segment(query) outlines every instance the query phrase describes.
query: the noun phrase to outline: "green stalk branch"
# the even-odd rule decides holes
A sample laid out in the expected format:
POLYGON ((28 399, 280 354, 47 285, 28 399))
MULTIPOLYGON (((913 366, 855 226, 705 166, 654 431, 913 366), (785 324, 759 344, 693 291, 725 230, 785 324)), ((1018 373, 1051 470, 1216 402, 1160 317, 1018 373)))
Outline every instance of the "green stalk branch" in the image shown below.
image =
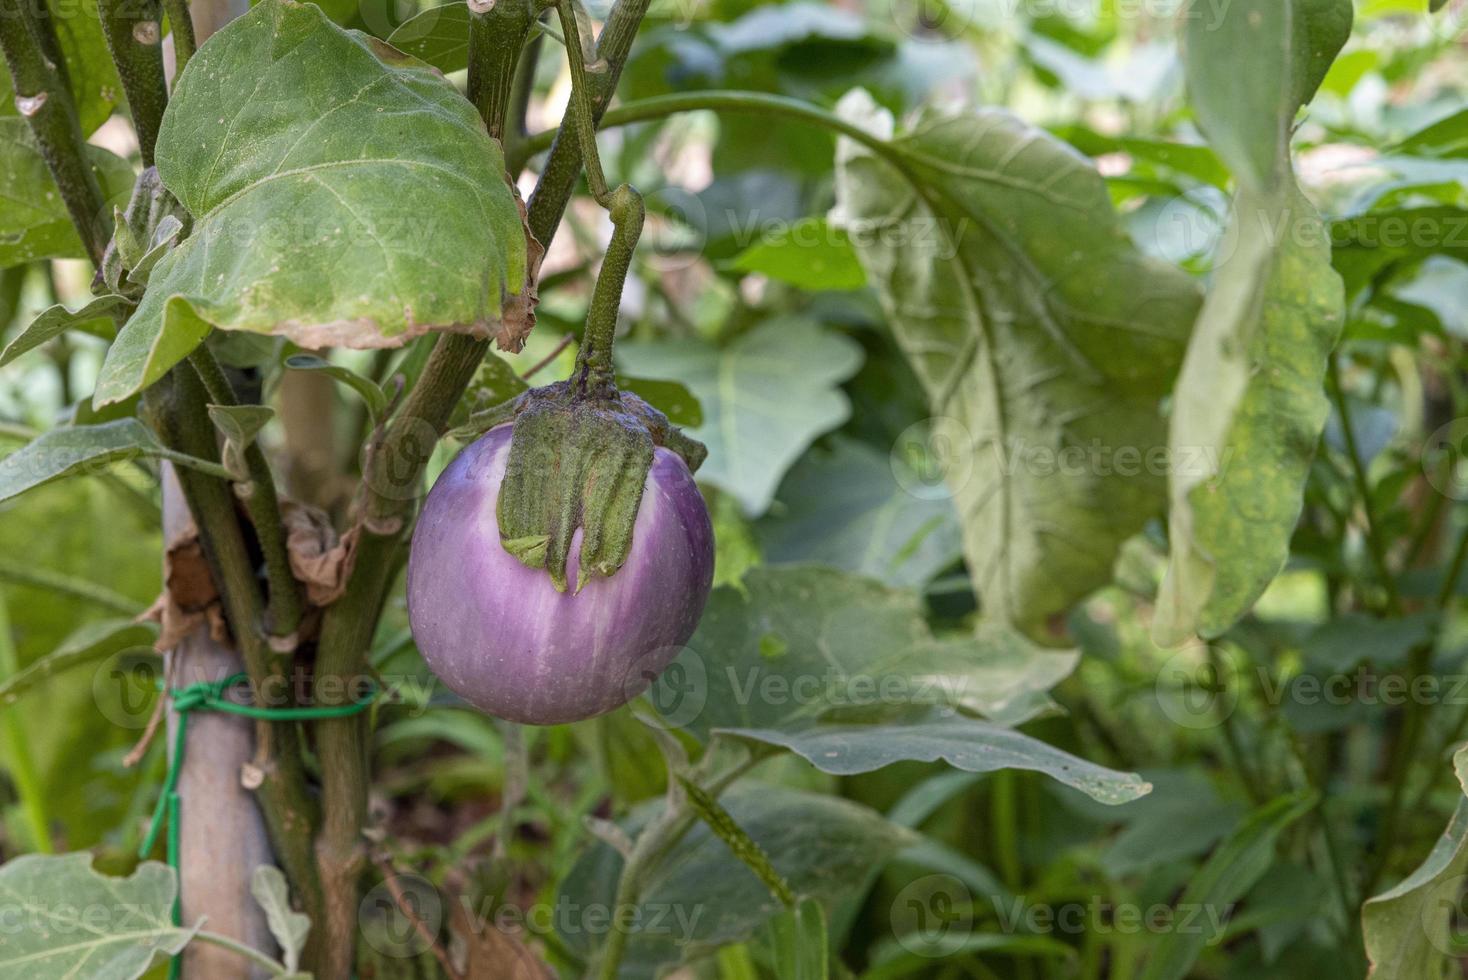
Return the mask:
MULTIPOLYGON (((670 792, 665 808, 640 833, 630 854, 625 858, 618 881, 613 908, 628 909, 636 907, 648 875, 655 869, 658 863, 701 818, 686 792, 670 792)), ((616 980, 629 936, 629 929, 614 926, 607 934, 606 941, 596 958, 596 965, 591 974, 601 980, 616 980)), ((695 775, 691 782, 706 794, 706 798, 715 801, 724 790, 762 758, 759 754, 752 753, 741 762, 712 775, 695 775)), ((711 745, 700 768, 707 768, 714 753, 711 745)))
MULTIPOLYGON (((269 589, 265 625, 272 638, 272 647, 286 653, 295 648, 297 630, 304 612, 304 602, 300 586, 292 572, 273 474, 263 452, 257 443, 251 443, 243 453, 250 480, 244 503, 252 521, 264 558, 269 589)), ((213 403, 228 406, 238 405, 238 399, 223 370, 207 346, 202 345, 189 355, 189 363, 198 373, 213 403)))
POLYGON ((181 73, 197 49, 196 35, 190 9, 189 0, 163 0, 163 8, 168 18, 173 39, 176 68, 176 74, 181 73))
POLYGON ((163 8, 159 0, 99 0, 98 7, 105 37, 125 93, 138 137, 143 166, 152 167, 154 148, 168 96, 161 49, 163 8))
MULTIPOLYGON (((542 245, 548 249, 574 191, 582 166, 581 138, 577 134, 577 123, 571 117, 576 110, 572 104, 555 135, 546 164, 528 204, 528 221, 531 232, 542 245)), ((599 123, 615 89, 650 0, 619 0, 612 10, 599 37, 596 50, 597 61, 606 64, 606 71, 598 73, 595 91, 590 94, 592 129, 599 123)))
MULTIPOLYGON (((273 654, 260 631, 261 598, 245 536, 236 514, 231 485, 181 469, 176 472, 223 602, 225 616, 256 695, 289 690, 286 674, 289 659, 273 654)), ((256 791, 274 852, 314 922, 322 906, 321 890, 311 852, 311 831, 316 819, 315 808, 307 792, 298 733, 294 723, 259 720, 255 723, 256 761, 264 779, 256 791)), ((144 407, 165 443, 184 453, 201 457, 218 454, 215 436, 205 408, 206 394, 194 370, 176 369, 145 392, 144 407)))
MULTIPOLYGON (((889 143, 819 106, 784 96, 742 91, 710 90, 659 96, 627 103, 607 110, 598 117, 599 128, 617 127, 661 119, 684 112, 711 111, 728 114, 757 114, 778 116, 808 123, 855 140, 885 156, 892 157, 893 151, 889 143)), ((526 159, 558 145, 559 130, 548 130, 528 136, 517 150, 526 159)))
POLYGON ((124 616, 136 616, 144 611, 144 607, 130 598, 105 587, 82 579, 36 567, 31 564, 0 559, 0 582, 9 582, 70 596, 93 604, 124 616))
POLYGON ((62 75, 35 40, 45 32, 33 23, 29 0, 0 0, 0 49, 14 82, 16 105, 27 122, 90 259, 99 267, 110 235, 109 217, 98 180, 88 161, 74 101, 62 75))
POLYGON ((537 16, 533 0, 502 0, 482 11, 479 3, 470 3, 468 97, 479 112, 493 138, 504 142, 507 115, 521 52, 537 16))

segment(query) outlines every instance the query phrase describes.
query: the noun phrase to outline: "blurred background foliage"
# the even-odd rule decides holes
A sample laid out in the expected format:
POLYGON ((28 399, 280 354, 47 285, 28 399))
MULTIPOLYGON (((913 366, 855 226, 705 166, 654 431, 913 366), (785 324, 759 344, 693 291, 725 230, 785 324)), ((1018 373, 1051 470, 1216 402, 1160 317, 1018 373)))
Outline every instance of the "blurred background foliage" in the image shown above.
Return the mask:
MULTIPOLYGON (((1187 976, 1254 979, 1365 975, 1356 905, 1424 858, 1460 797, 1446 753, 1465 734, 1457 709, 1437 713, 1423 749, 1441 754, 1413 784, 1388 867, 1372 874, 1383 796, 1383 749, 1401 713, 1366 696, 1326 705, 1278 694, 1310 676, 1389 667, 1429 635, 1438 674, 1462 673, 1468 653, 1466 624, 1388 615, 1366 528, 1383 540, 1406 603, 1441 590, 1465 521, 1452 496, 1460 445, 1432 435, 1468 413, 1464 352, 1468 320, 1468 4, 1426 17, 1424 0, 1358 0, 1355 32, 1297 131, 1300 183, 1329 220, 1350 304, 1339 364, 1351 431, 1336 408, 1316 459, 1290 564, 1252 614, 1207 650, 1159 651, 1147 634, 1167 550, 1160 523, 1129 544, 1115 582, 1072 613, 1067 627, 1083 658, 1025 730, 1087 759, 1145 776, 1156 789, 1140 801, 1110 809, 1032 773, 978 776, 907 762, 862 777, 829 777, 788 756, 760 767, 757 778, 858 800, 921 834, 847 903, 843 958, 870 977, 1136 977, 1157 935, 1118 926, 1116 909, 1172 905, 1215 855, 1244 863, 1265 847, 1265 872, 1234 898, 1224 939, 1198 952, 1187 976), (958 878, 972 898, 965 940, 935 958, 895 942, 918 928, 900 898, 935 873, 958 878), (1327 781, 1319 821, 1283 821, 1270 836, 1240 836, 1246 817, 1314 779, 1327 781), (1438 208, 1451 235, 1386 248, 1361 238, 1370 221, 1438 208), (1084 928, 1028 930, 1005 919, 1013 895, 1030 904, 1090 908, 1084 928), (1225 679, 1227 693, 1190 701, 1200 658, 1225 679)), ((977 614, 932 445, 911 434, 930 414, 847 242, 824 221, 834 199, 830 134, 783 120, 694 113, 604 134, 609 177, 637 183, 654 214, 626 299, 622 370, 638 378, 679 377, 697 401, 703 430, 751 433, 700 474, 716 521, 719 583, 736 584, 752 566, 815 561, 919 593, 935 630, 964 628, 977 614)), ((1229 171, 1201 141, 1183 94, 1173 2, 954 0, 766 4, 745 0, 657 1, 619 90, 623 100, 715 87, 791 95, 829 106, 857 85, 901 117, 923 105, 1002 105, 1062 138, 1096 163, 1137 247, 1206 278, 1227 222, 1229 171)), ((664 791, 664 766, 649 734, 626 710, 579 726, 506 733, 432 684, 408 636, 399 587, 377 639, 372 662, 384 676, 420 680, 428 702, 382 706, 374 739, 374 813, 401 863, 435 880, 472 867, 483 892, 512 903, 551 901, 585 847, 584 816, 608 817, 664 791), (507 774, 524 771, 523 800, 501 821, 507 774)), ((131 771, 120 760, 147 718, 147 655, 134 644, 88 668, 60 674, 4 709, 1 852, 97 848, 106 868, 125 869, 156 791, 159 756, 131 771)), ((101 621, 140 612, 160 590, 158 498, 140 463, 11 500, 0 518, 0 674, 14 674, 101 621)), ((0 441, 46 429, 83 411, 105 345, 71 334, 0 370, 0 441)), ((541 324, 523 354, 504 359, 521 374, 550 357, 537 382, 568 373, 573 354, 556 346, 579 327, 606 227, 601 211, 581 201, 546 259, 541 324)), ((292 408, 265 435, 305 497, 340 515, 354 476, 365 417, 347 390, 331 387, 310 439, 291 432, 292 408)), ((86 272, 64 245, 0 272, 0 321, 14 331, 47 305, 86 296, 86 272)), ((433 60, 435 9, 389 0, 327 0, 331 16, 433 60)), ((263 369, 265 389, 286 403, 297 396, 279 344, 231 341, 220 354, 263 369)), ((722 949, 690 975, 740 980, 768 974, 769 948, 758 938, 722 949)), ((569 92, 560 59, 543 57, 529 114, 532 132, 555 124, 569 92)), ((334 353, 338 362, 377 379, 421 365, 427 339, 400 353, 334 353)), ((91 137, 125 159, 136 147, 117 115, 91 137)))

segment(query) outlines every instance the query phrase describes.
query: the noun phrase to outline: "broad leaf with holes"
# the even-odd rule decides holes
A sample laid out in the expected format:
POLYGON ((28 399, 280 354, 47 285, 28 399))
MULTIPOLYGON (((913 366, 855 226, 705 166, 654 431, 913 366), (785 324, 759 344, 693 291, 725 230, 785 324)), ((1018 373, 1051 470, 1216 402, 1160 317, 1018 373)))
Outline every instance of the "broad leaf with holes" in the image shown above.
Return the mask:
POLYGON ((375 39, 340 29, 314 5, 268 0, 209 39, 183 72, 163 120, 156 153, 160 178, 195 219, 191 235, 154 267, 143 300, 109 353, 98 382, 98 403, 119 400, 154 381, 213 328, 284 335, 302 346, 393 347, 432 329, 498 337, 502 346, 517 348, 529 326, 529 246, 513 190, 505 179, 502 153, 469 103, 437 72, 375 39))
POLYGON ((756 516, 768 510, 781 477, 816 437, 847 420, 851 403, 836 386, 856 372, 863 357, 858 345, 804 317, 790 316, 771 320, 721 348, 698 341, 668 341, 618 344, 618 361, 633 376, 681 381, 693 393, 702 409, 703 424, 688 429, 688 434, 708 447, 709 454, 697 477, 733 494, 748 515, 756 516))
POLYGON ((1103 180, 1087 160, 1059 141, 1000 111, 925 116, 909 134, 892 138, 893 119, 858 90, 842 100, 841 115, 873 135, 867 143, 843 137, 838 152, 836 224, 848 231, 892 327, 926 389, 934 414, 954 420, 970 465, 955 467, 953 488, 964 532, 964 547, 985 611, 1033 633, 1042 633, 1047 620, 1108 580, 1121 543, 1164 507, 1165 475, 1156 458, 1166 438, 1159 404, 1170 389, 1198 303, 1198 289, 1185 274, 1143 257, 1132 245, 1113 211, 1103 180))
POLYGON ((174 870, 156 862, 144 862, 127 878, 113 878, 92 870, 92 854, 81 852, 58 856, 22 855, 0 866, 0 915, 19 928, 7 928, 0 946, 0 977, 42 980, 88 977, 129 980, 142 976, 157 956, 179 953, 194 933, 173 924, 171 914, 177 888, 174 870))
MULTIPOLYGON (((0 118, 0 206, 0 269, 48 258, 81 258, 86 253, 54 181, 36 145, 28 123, 21 118, 0 118)), ((126 204, 133 182, 133 170, 128 162, 99 147, 88 147, 87 152, 104 196, 109 202, 126 204)))

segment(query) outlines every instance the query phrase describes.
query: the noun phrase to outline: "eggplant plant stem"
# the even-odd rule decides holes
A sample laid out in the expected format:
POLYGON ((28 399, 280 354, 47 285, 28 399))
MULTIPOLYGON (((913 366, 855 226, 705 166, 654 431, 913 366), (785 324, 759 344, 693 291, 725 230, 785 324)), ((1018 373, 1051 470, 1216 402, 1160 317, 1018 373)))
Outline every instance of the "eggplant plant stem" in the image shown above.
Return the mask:
MULTIPOLYGON (((271 652, 260 629, 262 603, 253 565, 228 484, 181 469, 177 474, 219 591, 236 647, 250 677, 257 700, 272 692, 288 692, 287 659, 271 652)), ((316 921, 322 906, 321 887, 311 851, 311 836, 317 813, 307 791, 298 733, 294 723, 260 720, 255 725, 256 750, 255 763, 263 779, 256 792, 274 851, 308 914, 316 921)), ((195 370, 180 366, 144 393, 144 408, 165 443, 184 453, 201 456, 217 454, 213 427, 207 416, 205 392, 195 370)), ((314 962, 320 938, 308 937, 307 963, 314 962)))
POLYGON ((169 21, 171 35, 173 39, 176 70, 176 74, 181 73, 197 49, 196 38, 190 7, 189 0, 163 0, 163 7, 169 21))
POLYGON ((95 172, 88 161, 74 101, 63 77, 35 41, 42 30, 33 25, 30 0, 0 0, 0 48, 12 77, 17 107, 27 123, 93 265, 100 266, 110 233, 110 219, 95 172))
POLYGON ((470 4, 468 99, 478 110, 491 136, 504 143, 508 109, 521 53, 537 15, 533 0, 502 0, 486 10, 479 10, 479 4, 470 4))
POLYGON ((168 96, 161 49, 163 9, 159 0, 99 0, 98 7, 104 34, 127 99, 138 138, 144 168, 154 165, 154 150, 168 96))
MULTIPOLYGON (((292 572, 276 487, 271 469, 259 444, 253 442, 242 452, 250 480, 244 502, 255 529, 266 567, 268 591, 265 625, 272 638, 272 647, 283 653, 294 649, 304 609, 304 602, 300 586, 292 572)), ((189 363, 198 373, 211 400, 218 405, 233 406, 238 404, 238 398, 215 356, 206 345, 201 345, 188 356, 189 363)))

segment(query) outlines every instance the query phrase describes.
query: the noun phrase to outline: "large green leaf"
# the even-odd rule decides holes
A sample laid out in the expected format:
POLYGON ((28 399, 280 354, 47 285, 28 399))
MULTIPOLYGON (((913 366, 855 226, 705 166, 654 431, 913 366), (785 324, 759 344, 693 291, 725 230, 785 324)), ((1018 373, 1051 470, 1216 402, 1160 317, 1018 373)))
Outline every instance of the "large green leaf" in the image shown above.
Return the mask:
POLYGON ((817 436, 843 423, 850 413, 849 400, 836 386, 860 368, 861 350, 856 343, 804 317, 788 316, 768 321, 722 348, 695 341, 668 341, 618 345, 619 361, 631 375, 682 381, 701 404, 704 422, 687 433, 707 446, 710 454, 697 476, 733 494, 751 517, 767 511, 782 476, 817 436))
POLYGON ((392 347, 431 329, 498 336, 502 346, 517 347, 529 325, 527 239, 513 190, 505 178, 502 153, 473 109, 438 72, 374 39, 336 27, 315 5, 266 0, 205 43, 180 77, 162 124, 156 154, 160 177, 195 220, 191 236, 154 267, 144 298, 101 368, 97 403, 114 402, 153 382, 202 339, 209 327, 286 336, 302 346, 392 347))
POLYGON ((1169 439, 1176 459, 1191 458, 1197 465, 1173 468, 1170 475, 1170 559, 1152 632, 1159 643, 1174 645, 1193 633, 1215 637, 1250 609, 1283 566, 1303 502, 1303 487, 1329 408, 1322 387, 1327 360, 1340 335, 1344 313, 1343 283, 1331 266, 1330 243, 1319 215, 1295 185, 1288 155, 1290 130, 1301 91, 1274 92, 1258 79, 1293 78, 1317 71, 1323 48, 1290 39, 1290 17, 1325 18, 1341 0, 1248 0, 1229 6, 1221 26, 1212 32, 1190 22, 1187 37, 1189 91, 1208 136, 1240 180, 1225 252, 1217 257, 1214 278, 1179 378, 1169 439), (1243 95, 1222 98, 1215 83, 1226 64, 1230 76, 1247 79, 1243 95))
MULTIPOLYGON (((1441 980, 1458 974, 1457 944, 1453 940, 1455 918, 1461 909, 1461 899, 1468 882, 1468 799, 1460 799, 1448 826, 1422 864, 1396 886, 1367 900, 1361 909, 1366 952, 1370 963, 1369 980, 1441 980)), ((1453 762, 1461 777, 1468 760, 1468 750, 1458 750, 1453 762)))
MULTIPOLYGON (((28 123, 21 118, 0 118, 0 268, 29 263, 40 259, 85 257, 86 253, 54 181, 36 145, 28 123)), ((111 203, 127 203, 134 178, 132 168, 128 162, 101 148, 88 146, 87 152, 104 195, 111 203)))
POLYGON ((961 706, 1007 724, 1018 723, 1050 704, 1042 694, 1070 674, 1078 661, 1075 653, 1039 649, 1013 630, 987 623, 974 635, 939 639, 929 632, 918 595, 831 569, 811 565, 752 568, 738 588, 723 586, 712 594, 699 627, 676 662, 652 687, 652 702, 667 721, 705 740, 713 730, 725 728, 798 730, 837 711, 903 715, 916 706, 961 706))
POLYGON ((80 852, 58 856, 23 855, 0 866, 0 913, 8 925, 0 950, 0 980, 65 980, 82 977, 110 980, 133 980, 144 973, 157 955, 177 954, 194 934, 173 924, 171 914, 177 887, 173 869, 156 862, 144 862, 128 878, 113 878, 93 871, 91 853, 80 852))
MULTIPOLYGON (((49 0, 50 19, 56 33, 71 91, 75 100, 83 135, 91 135, 111 114, 122 97, 122 88, 102 30, 96 0, 49 0)), ((14 100, 13 82, 8 71, 0 71, 0 116, 18 115, 14 100)))
POLYGON ((786 476, 777 495, 778 507, 753 527, 765 559, 771 563, 820 562, 877 579, 894 586, 921 586, 961 557, 959 526, 950 499, 918 496, 904 488, 897 476, 904 464, 851 439, 836 438, 830 451, 814 448, 805 454, 786 476))
POLYGON ((909 134, 891 139, 892 119, 860 91, 843 98, 841 115, 883 141, 874 146, 843 138, 838 154, 836 223, 848 230, 894 331, 927 391, 932 410, 961 445, 949 475, 964 528, 964 548, 986 611, 1032 632, 1107 580, 1121 543, 1164 507, 1164 467, 1157 458, 1165 439, 1159 404, 1171 386, 1199 300, 1191 279, 1136 252, 1116 217, 1102 180, 1089 162, 1064 144, 1000 111, 927 116, 909 134))
MULTIPOLYGON (((748 937, 782 910, 766 886, 700 821, 644 875, 639 904, 635 910, 616 910, 619 917, 637 916, 618 976, 624 980, 652 980, 661 967, 748 937)), ((720 800, 737 823, 761 848, 796 893, 828 903, 840 900, 903 846, 916 840, 915 835, 882 819, 875 811, 845 800, 768 785, 737 785, 720 800)), ((560 897, 569 913, 558 917, 557 926, 568 945, 585 955, 604 939, 606 917, 600 927, 592 917, 616 908, 616 887, 623 857, 606 844, 598 844, 582 857, 563 884, 560 897)), ((637 809, 623 826, 634 833, 659 811, 661 802, 637 809)))
POLYGON ((790 749, 824 772, 845 776, 870 772, 900 761, 944 762, 964 772, 985 773, 1011 768, 1042 773, 1105 804, 1120 805, 1150 793, 1152 787, 1135 773, 1121 773, 1086 761, 1014 730, 942 710, 904 722, 880 724, 817 724, 794 730, 747 728, 720 730, 729 735, 790 749))
MULTIPOLYGON (((1296 795, 1277 798, 1255 810, 1214 852, 1189 882, 1177 904, 1180 914, 1190 910, 1224 910, 1232 907, 1267 872, 1274 861, 1276 840, 1284 829, 1310 811, 1317 803, 1316 797, 1296 795)), ((1203 915, 1196 928, 1169 930, 1152 944, 1143 980, 1183 980, 1206 945, 1219 941, 1222 932, 1212 929, 1218 919, 1203 915)))

